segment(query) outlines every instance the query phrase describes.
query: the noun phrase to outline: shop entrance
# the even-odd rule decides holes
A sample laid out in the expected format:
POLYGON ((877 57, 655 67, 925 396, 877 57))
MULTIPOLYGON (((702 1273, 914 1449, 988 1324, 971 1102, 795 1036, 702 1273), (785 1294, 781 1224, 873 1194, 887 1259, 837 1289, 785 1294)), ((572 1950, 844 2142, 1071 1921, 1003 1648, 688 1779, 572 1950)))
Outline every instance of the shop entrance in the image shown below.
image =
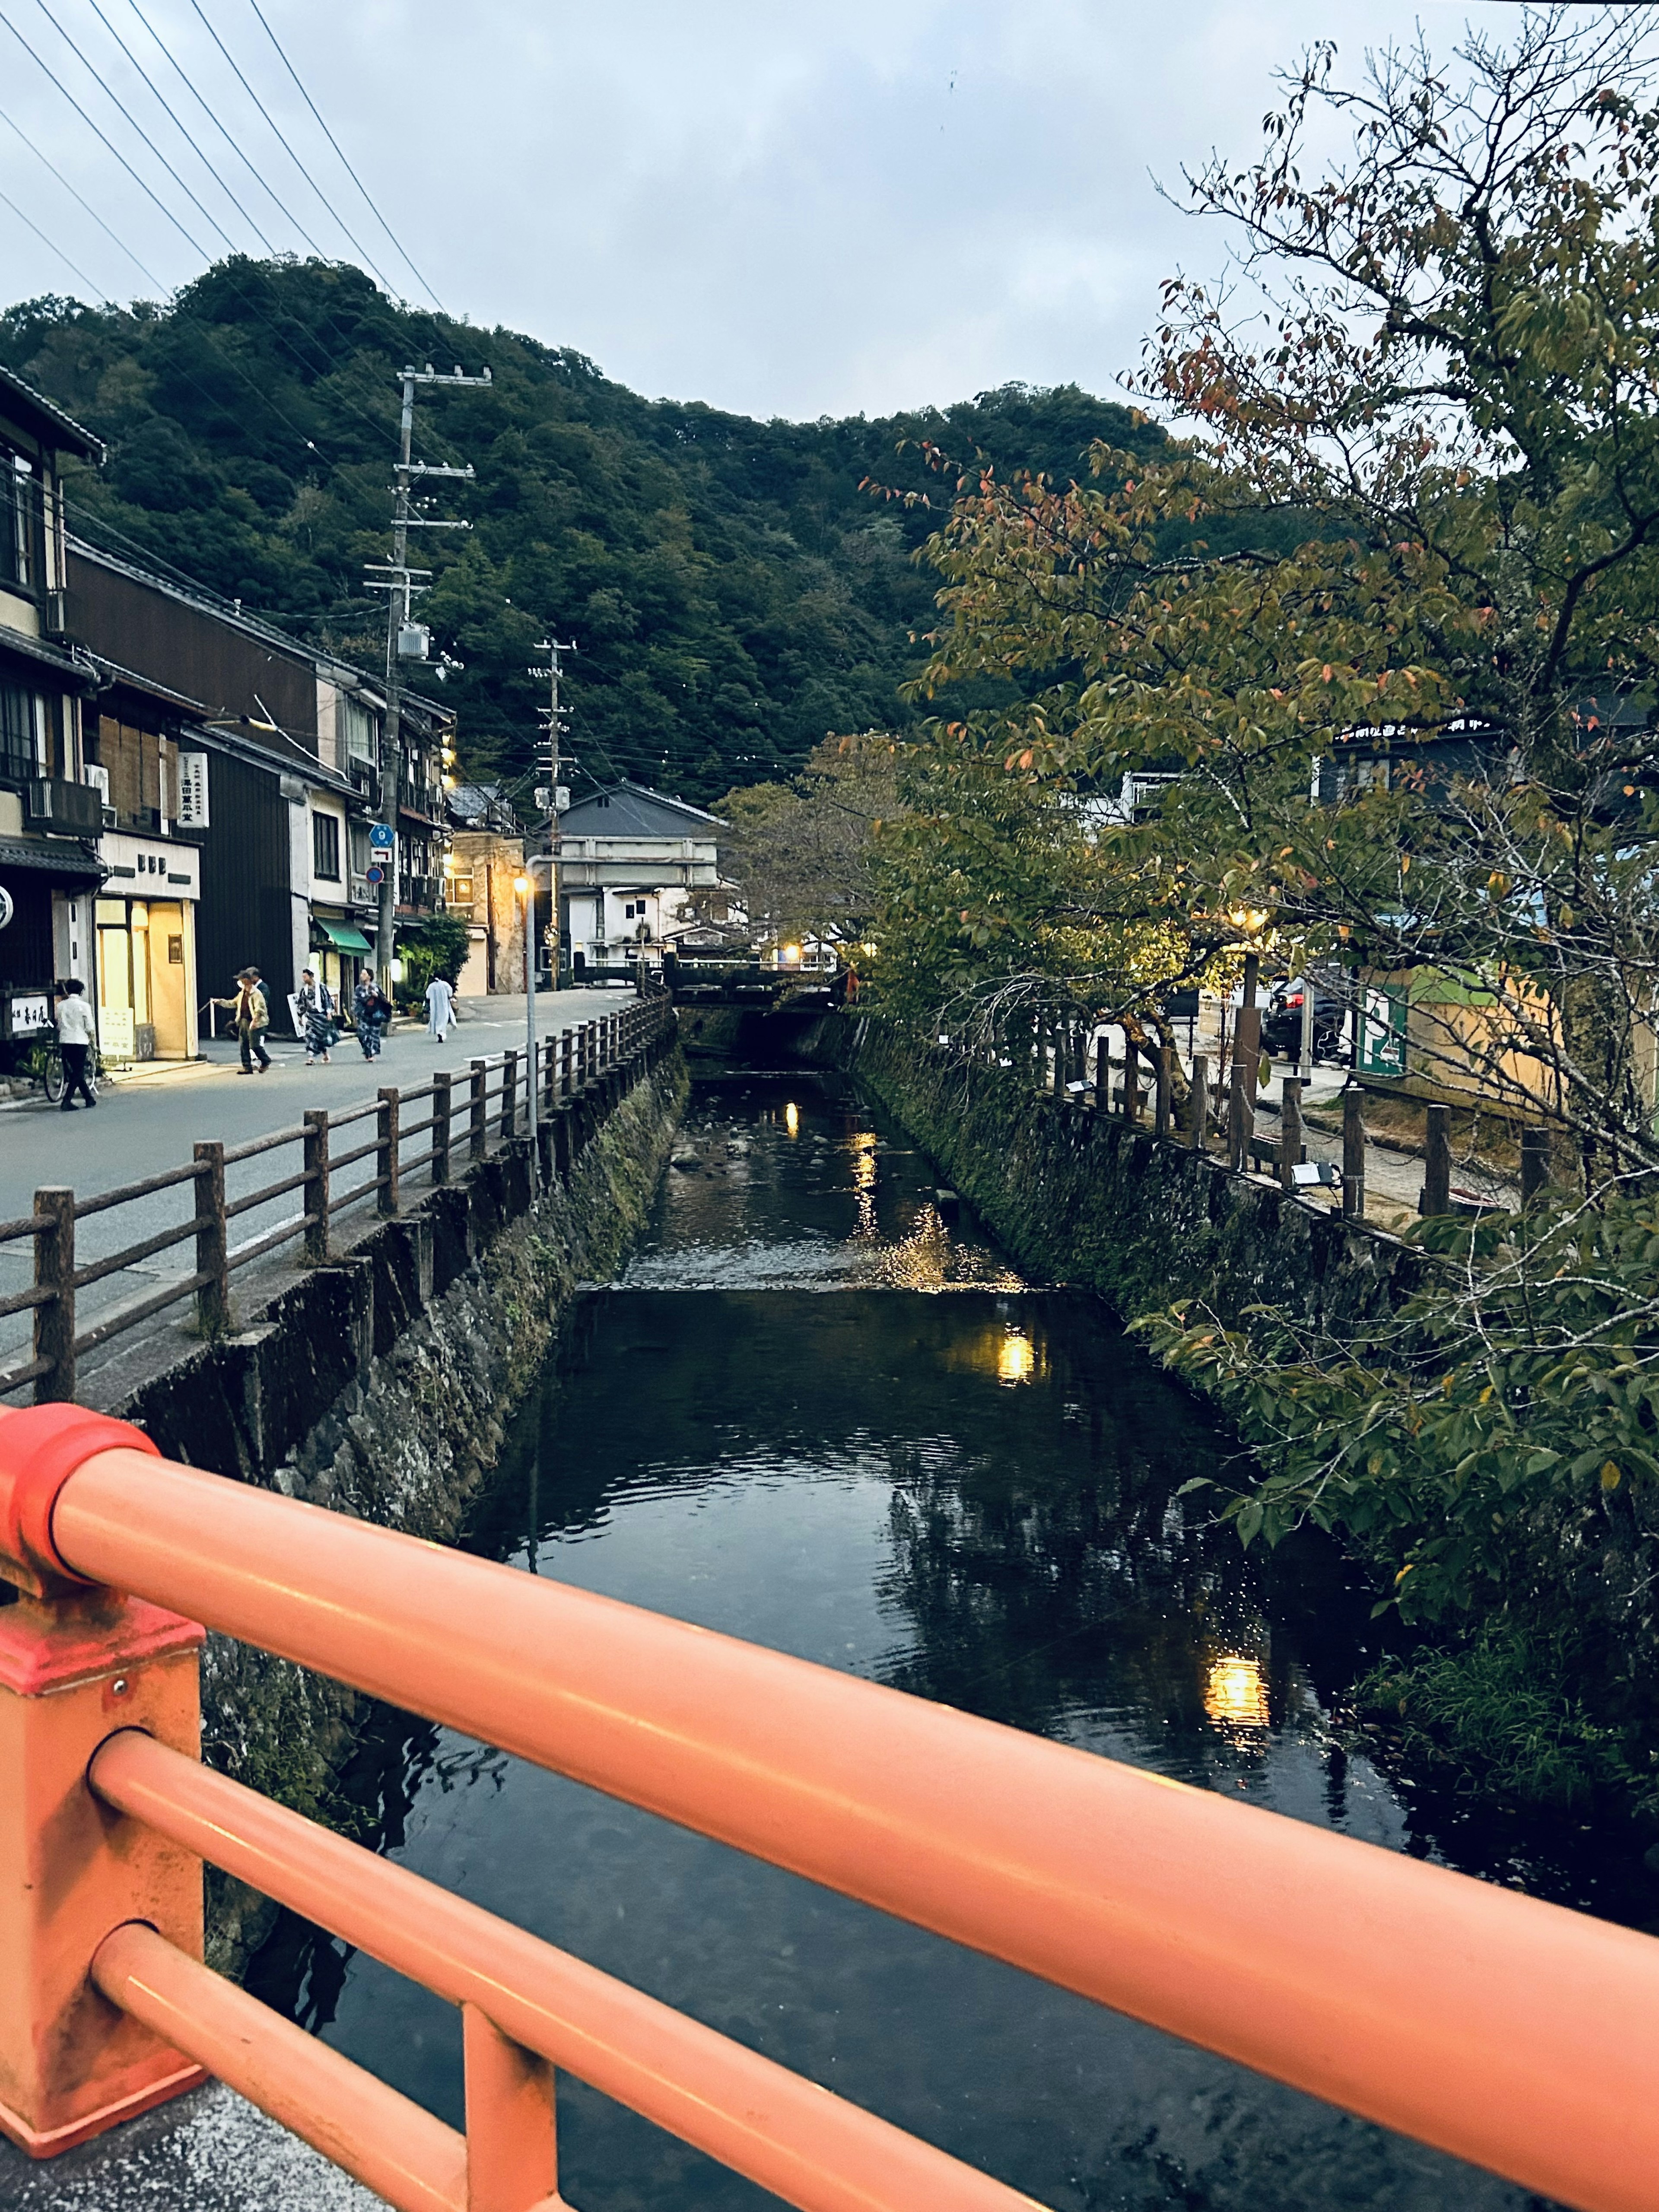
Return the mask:
POLYGON ((196 1048, 193 941, 190 911, 182 902, 144 902, 104 898, 96 902, 100 1042, 105 1057, 116 1061, 192 1056, 196 1048))

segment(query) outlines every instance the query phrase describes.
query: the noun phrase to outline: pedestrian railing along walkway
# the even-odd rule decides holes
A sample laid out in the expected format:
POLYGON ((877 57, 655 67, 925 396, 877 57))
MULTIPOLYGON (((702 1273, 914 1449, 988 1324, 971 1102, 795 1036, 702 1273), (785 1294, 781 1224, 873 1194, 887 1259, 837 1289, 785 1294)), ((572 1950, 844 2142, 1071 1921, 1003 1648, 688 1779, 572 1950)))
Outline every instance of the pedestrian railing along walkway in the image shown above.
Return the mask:
POLYGON ((215 2074, 407 2212, 528 2212, 556 2207, 553 2069, 575 2075, 806 2212, 1010 2212, 1028 2199, 741 2045, 199 1765, 196 1649, 206 1624, 1109 2006, 1589 2212, 1650 2212, 1659 2198, 1659 1944, 1647 1936, 867 1682, 161 1459, 138 1431, 81 1407, 0 1411, 0 1571, 32 1594, 0 1615, 0 2128, 46 2157, 215 2074), (201 1861, 219 1866, 462 2008, 467 2130, 464 2138, 203 1966, 201 1861))
POLYGON ((204 1337, 222 1335, 232 1325, 231 1284, 235 1273, 284 1245, 300 1243, 302 1265, 325 1265, 335 1254, 334 1219, 347 1210, 372 1207, 382 1218, 398 1215, 407 1183, 447 1184, 457 1167, 521 1134, 532 1115, 547 1121, 559 1106, 629 1060, 659 1033, 672 1014, 665 999, 645 1000, 538 1042, 534 1060, 517 1049, 472 1060, 464 1077, 441 1072, 416 1089, 381 1088, 374 1099, 343 1111, 307 1110, 300 1124, 237 1145, 198 1141, 191 1162, 89 1197, 58 1186, 36 1190, 32 1214, 0 1224, 0 1245, 32 1239, 34 1263, 31 1286, 0 1297, 0 1321, 26 1312, 33 1316, 31 1357, 0 1369, 0 1398, 32 1388, 35 1402, 74 1400, 79 1358, 191 1297, 196 1327, 204 1337), (84 1263, 76 1261, 76 1224, 186 1188, 194 1194, 189 1218, 84 1263), (78 1311, 82 1292, 192 1241, 194 1267, 82 1327, 78 1311), (295 1170, 228 1199, 226 1170, 283 1150, 300 1156, 295 1170), (293 1195, 298 1207, 272 1226, 234 1242, 231 1226, 240 1217, 293 1195))

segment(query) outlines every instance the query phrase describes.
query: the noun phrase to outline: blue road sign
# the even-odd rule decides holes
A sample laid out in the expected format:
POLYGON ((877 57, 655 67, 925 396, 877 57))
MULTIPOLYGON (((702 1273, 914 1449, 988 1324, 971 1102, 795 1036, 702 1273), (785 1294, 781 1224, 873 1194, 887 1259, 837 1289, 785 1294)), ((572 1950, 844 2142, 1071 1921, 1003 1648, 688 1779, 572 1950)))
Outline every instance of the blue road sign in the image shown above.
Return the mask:
POLYGON ((375 823, 370 827, 369 840, 372 848, 378 849, 390 849, 393 843, 393 831, 391 826, 383 823, 375 823))
POLYGON ((372 866, 367 872, 366 879, 368 884, 377 886, 384 878, 384 872, 380 866, 372 866))

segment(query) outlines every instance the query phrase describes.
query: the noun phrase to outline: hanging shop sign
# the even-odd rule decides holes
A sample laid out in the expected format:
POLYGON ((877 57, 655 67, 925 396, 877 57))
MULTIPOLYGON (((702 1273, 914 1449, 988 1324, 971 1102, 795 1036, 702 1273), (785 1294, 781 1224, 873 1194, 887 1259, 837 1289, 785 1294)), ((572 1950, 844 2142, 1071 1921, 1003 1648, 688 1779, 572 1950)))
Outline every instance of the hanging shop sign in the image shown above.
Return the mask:
POLYGON ((179 828, 204 830, 210 826, 208 755, 204 752, 180 752, 178 756, 179 780, 179 807, 176 819, 179 828))

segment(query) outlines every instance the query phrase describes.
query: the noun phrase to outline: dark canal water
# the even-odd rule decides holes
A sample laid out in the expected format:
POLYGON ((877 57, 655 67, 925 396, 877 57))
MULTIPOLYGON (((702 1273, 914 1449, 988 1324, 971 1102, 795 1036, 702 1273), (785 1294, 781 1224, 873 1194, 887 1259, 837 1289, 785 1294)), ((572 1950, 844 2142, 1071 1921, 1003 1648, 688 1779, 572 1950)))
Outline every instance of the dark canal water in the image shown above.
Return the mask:
MULTIPOLYGON (((801 1080, 754 1077, 702 1085, 644 1243, 617 1284, 591 1291, 471 1523, 471 1549, 1396 1848, 1487 1862, 1481 1869, 1589 1903, 1570 1860, 1522 1862, 1511 1837, 1448 1837, 1331 1733, 1331 1702, 1363 1664, 1370 1605, 1331 1551, 1310 1540, 1260 1562, 1174 1495, 1188 1476, 1217 1468, 1229 1447, 1194 1405, 1164 1382, 1091 1299, 1024 1285, 983 1237, 939 1217, 929 1163, 865 1107, 801 1080)), ((369 1840, 394 1857, 1069 2212, 1500 2212, 1537 2200, 1178 2043, 569 1783, 387 1710, 378 1714, 345 1780, 369 1840)), ((440 2002, 290 1917, 256 1961, 256 1990, 457 2125, 461 2120, 459 2018, 440 2002)), ((562 2190, 582 2212, 747 2212, 774 2201, 577 2084, 561 2082, 562 2190)))

